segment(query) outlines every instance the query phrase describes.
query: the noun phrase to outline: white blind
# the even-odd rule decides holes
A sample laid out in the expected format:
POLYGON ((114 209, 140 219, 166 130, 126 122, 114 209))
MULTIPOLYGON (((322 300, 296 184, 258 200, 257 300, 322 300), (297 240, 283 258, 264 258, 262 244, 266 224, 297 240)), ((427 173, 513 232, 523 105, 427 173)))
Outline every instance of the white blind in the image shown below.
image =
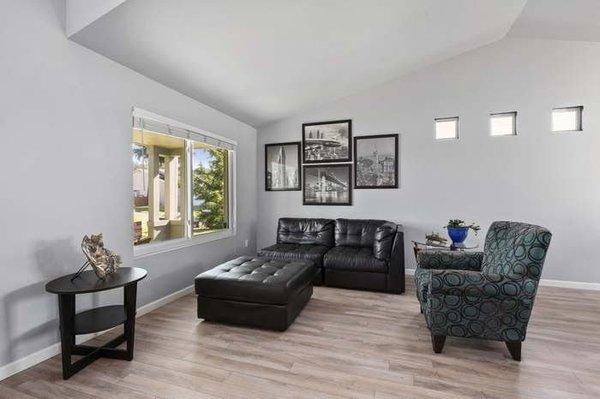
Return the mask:
POLYGON ((198 129, 194 129, 186 125, 180 124, 176 122, 162 121, 148 117, 137 115, 134 109, 133 122, 133 128, 145 131, 175 136, 208 144, 212 146, 229 150, 235 150, 237 145, 234 141, 201 131, 198 129))

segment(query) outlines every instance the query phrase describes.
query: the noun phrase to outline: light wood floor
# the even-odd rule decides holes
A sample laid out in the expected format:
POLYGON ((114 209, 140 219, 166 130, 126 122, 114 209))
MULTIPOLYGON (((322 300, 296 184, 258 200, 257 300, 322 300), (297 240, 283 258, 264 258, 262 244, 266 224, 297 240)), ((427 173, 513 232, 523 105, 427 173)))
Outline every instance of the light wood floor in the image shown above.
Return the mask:
MULTIPOLYGON (((438 355, 432 353, 429 334, 414 296, 413 281, 408 280, 408 293, 401 296, 318 287, 311 301, 287 332, 279 333, 199 322, 195 315, 195 296, 189 295, 140 318, 137 323, 135 360, 131 362, 101 359, 67 381, 61 380, 59 355, 0 383, 0 398, 277 398, 300 397, 313 398, 336 397, 373 398, 600 398, 600 292, 541 287, 523 349, 523 362, 512 362, 503 343, 448 338, 444 352, 438 355)), ((116 334, 109 331, 102 339, 116 334)))

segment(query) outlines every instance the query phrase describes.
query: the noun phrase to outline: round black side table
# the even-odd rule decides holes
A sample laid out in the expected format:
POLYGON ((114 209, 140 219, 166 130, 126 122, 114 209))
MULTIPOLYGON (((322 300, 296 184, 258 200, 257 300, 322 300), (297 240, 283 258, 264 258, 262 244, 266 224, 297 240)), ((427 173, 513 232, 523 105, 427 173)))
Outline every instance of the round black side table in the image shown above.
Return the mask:
POLYGON ((46 284, 46 291, 58 295, 59 307, 59 317, 61 341, 63 379, 67 379, 100 357, 125 360, 133 360, 136 306, 137 282, 145 278, 147 274, 146 270, 139 268, 123 267, 103 280, 98 278, 92 270, 83 272, 80 276, 72 280, 73 274, 67 275, 51 281, 46 284), (92 293, 114 289, 124 287, 124 304, 95 308, 75 314, 75 296, 79 294, 92 293), (75 344, 75 336, 79 334, 87 334, 106 330, 124 323, 124 333, 100 347, 75 344), (71 355, 78 355, 84 357, 71 364, 71 355), (126 342, 126 349, 116 349, 122 342, 126 342))

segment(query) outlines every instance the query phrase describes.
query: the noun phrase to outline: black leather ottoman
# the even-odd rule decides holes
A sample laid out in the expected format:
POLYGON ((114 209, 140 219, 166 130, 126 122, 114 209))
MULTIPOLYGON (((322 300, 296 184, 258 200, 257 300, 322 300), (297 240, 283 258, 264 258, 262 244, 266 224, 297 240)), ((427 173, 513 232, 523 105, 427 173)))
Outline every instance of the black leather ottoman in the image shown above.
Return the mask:
POLYGON ((218 266, 197 276, 195 280, 195 287, 198 303, 198 317, 210 321, 244 325, 283 331, 289 327, 312 296, 312 281, 316 272, 314 265, 308 262, 271 260, 262 258, 240 257, 218 266))

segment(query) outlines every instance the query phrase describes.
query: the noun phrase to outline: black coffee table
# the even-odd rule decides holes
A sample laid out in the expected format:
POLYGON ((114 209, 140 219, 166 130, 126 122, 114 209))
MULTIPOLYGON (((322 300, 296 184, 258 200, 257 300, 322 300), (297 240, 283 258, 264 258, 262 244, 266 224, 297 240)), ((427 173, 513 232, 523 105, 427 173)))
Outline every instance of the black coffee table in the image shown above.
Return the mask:
POLYGON ((139 268, 123 267, 118 269, 114 274, 108 276, 103 280, 98 278, 92 270, 83 272, 80 276, 71 281, 74 274, 67 275, 53 280, 46 284, 46 291, 58 295, 62 358, 63 379, 67 379, 100 357, 127 360, 133 360, 136 305, 137 282, 145 278, 147 274, 146 270, 139 268), (124 287, 124 304, 95 308, 75 314, 75 296, 79 294, 92 293, 114 289, 124 287), (124 323, 124 333, 100 347, 75 344, 75 336, 79 334, 87 334, 106 330, 124 323), (71 364, 71 355, 79 355, 84 357, 71 364), (126 342, 126 349, 116 349, 122 342, 126 342))

